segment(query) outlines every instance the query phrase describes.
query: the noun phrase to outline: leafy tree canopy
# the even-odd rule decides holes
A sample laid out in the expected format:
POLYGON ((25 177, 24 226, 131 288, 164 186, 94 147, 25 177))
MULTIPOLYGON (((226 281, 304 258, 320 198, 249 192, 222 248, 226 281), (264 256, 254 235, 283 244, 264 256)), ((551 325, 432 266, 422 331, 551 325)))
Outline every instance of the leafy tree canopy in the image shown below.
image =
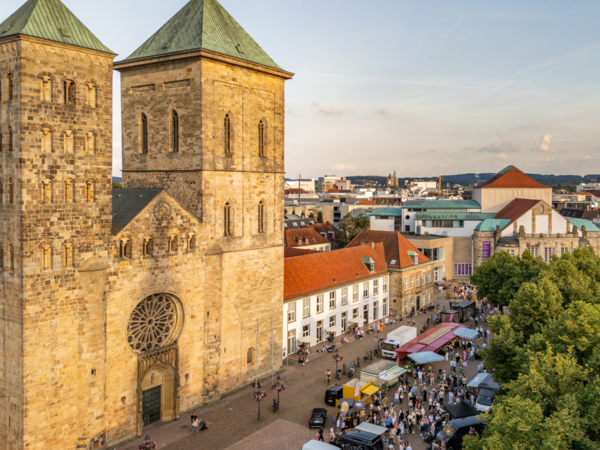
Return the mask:
POLYGON ((349 213, 341 220, 338 227, 339 229, 335 236, 335 244, 336 248, 343 248, 363 230, 368 230, 370 226, 369 217, 364 214, 353 216, 349 213))
POLYGON ((510 314, 500 314, 488 319, 493 336, 488 349, 481 352, 486 365, 503 385, 492 413, 482 415, 486 423, 482 437, 464 438, 464 448, 468 450, 539 449, 600 450, 600 335, 599 258, 590 247, 555 257, 547 264, 526 252, 521 259, 502 252, 487 259, 471 278, 481 292, 480 282, 489 300, 497 305, 508 306, 510 314), (501 282, 492 281, 495 275, 501 282), (510 274, 514 274, 515 280, 510 279, 510 274))

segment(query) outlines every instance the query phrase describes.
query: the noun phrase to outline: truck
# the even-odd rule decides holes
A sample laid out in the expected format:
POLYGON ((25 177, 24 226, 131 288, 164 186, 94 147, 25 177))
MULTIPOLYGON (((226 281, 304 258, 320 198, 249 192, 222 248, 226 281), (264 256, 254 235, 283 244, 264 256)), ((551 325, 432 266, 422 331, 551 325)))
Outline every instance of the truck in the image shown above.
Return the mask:
POLYGON ((396 355, 395 350, 399 348, 411 340, 417 337, 417 327, 402 326, 391 332, 387 334, 387 338, 382 344, 382 355, 387 358, 395 359, 396 355))

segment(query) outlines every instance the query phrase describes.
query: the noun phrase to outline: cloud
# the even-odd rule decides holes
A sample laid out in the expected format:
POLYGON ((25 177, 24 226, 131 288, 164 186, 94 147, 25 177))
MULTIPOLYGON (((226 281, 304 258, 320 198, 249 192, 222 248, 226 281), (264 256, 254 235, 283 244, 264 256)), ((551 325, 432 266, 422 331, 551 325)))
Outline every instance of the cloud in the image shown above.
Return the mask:
POLYGON ((501 153, 500 153, 496 155, 498 157, 496 158, 503 159, 509 159, 509 157, 501 153))
POLYGON ((589 155, 585 155, 584 159, 590 159, 590 156, 589 155))
POLYGON ((496 135, 497 137, 502 138, 504 137, 503 133, 501 132, 497 132, 496 135))
POLYGON ((339 110, 332 107, 327 107, 329 106, 323 107, 318 104, 319 103, 312 101, 312 105, 319 108, 319 111, 329 115, 339 115, 343 113, 339 110))
POLYGON ((509 140, 499 142, 495 142, 489 145, 483 147, 478 150, 479 152, 500 153, 505 153, 516 152, 520 150, 520 147, 514 144, 509 140))
POLYGON ((550 158, 547 158, 543 161, 547 162, 550 162, 550 158))
POLYGON ((548 151, 552 140, 552 135, 542 135, 537 138, 535 144, 535 148, 538 150, 544 151, 544 152, 548 151))
POLYGON ((357 170, 357 167, 352 165, 340 164, 338 164, 331 167, 331 170, 334 170, 344 172, 353 172, 357 170))
POLYGON ((388 115, 386 111, 384 110, 380 110, 376 111, 376 114, 379 115, 387 116, 388 115))

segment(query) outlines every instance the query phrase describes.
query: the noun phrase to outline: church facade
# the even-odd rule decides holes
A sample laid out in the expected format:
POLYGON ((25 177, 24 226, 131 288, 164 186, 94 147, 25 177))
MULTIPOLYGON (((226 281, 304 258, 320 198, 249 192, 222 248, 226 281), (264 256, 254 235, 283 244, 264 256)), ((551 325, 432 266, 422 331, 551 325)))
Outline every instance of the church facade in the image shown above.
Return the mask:
POLYGON ((284 82, 292 77, 266 54, 216 0, 192 0, 131 56, 113 65, 114 55, 59 0, 30 0, 0 25, 0 138, 2 153, 0 253, 2 276, 0 382, 0 439, 9 450, 28 448, 60 449, 71 448, 102 449, 142 434, 143 427, 157 421, 172 420, 280 368, 283 290, 284 82), (123 189, 112 189, 112 67, 121 72, 123 148, 123 189))

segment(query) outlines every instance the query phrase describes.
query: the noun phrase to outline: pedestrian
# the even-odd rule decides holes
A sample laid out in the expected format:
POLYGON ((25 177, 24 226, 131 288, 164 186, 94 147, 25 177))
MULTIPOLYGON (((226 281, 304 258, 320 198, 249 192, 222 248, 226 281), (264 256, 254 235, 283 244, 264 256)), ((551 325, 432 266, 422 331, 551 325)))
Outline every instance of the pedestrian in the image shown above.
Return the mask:
POLYGON ((398 406, 399 402, 399 391, 398 391, 394 394, 394 398, 395 406, 398 406))
POLYGON ((334 441, 335 437, 334 427, 335 426, 331 425, 330 430, 330 442, 334 441))
POLYGON ((324 440, 323 436, 324 432, 323 427, 321 427, 318 432, 317 434, 318 440, 324 442, 324 440))
POLYGON ((331 377, 331 373, 330 369, 327 369, 325 374, 326 378, 326 384, 330 384, 331 377))
POLYGON ((193 421, 192 424, 192 429, 190 434, 193 434, 194 432, 198 432, 198 430, 199 422, 197 416, 193 421))

